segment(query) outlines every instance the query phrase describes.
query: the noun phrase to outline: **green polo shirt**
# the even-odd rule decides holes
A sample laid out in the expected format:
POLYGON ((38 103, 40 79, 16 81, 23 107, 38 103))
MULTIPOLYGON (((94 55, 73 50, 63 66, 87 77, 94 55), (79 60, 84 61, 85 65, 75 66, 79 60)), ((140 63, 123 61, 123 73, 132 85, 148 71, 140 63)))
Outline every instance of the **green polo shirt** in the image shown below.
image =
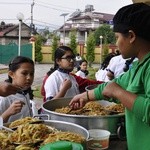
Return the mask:
MULTIPOLYGON (((128 147, 129 150, 150 150, 150 54, 149 52, 140 63, 138 61, 134 62, 132 68, 127 72, 115 79, 113 81, 120 85, 122 88, 127 90, 138 95, 134 103, 134 105, 131 111, 127 109, 125 110, 126 124, 127 139, 128 147)), ((103 95, 102 97, 102 92, 107 83, 103 83, 105 84, 101 84, 94 90, 95 96, 97 100, 104 99, 103 95)))

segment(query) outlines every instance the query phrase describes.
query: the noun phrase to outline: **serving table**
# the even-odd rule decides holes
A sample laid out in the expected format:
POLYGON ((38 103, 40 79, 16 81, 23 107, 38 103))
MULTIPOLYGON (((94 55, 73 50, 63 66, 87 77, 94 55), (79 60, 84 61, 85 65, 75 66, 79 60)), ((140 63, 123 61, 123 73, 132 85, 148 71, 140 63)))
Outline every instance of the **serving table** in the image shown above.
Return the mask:
POLYGON ((110 142, 108 150, 127 150, 127 141, 125 140, 121 140, 117 138, 113 139, 115 138, 111 139, 110 137, 110 142))

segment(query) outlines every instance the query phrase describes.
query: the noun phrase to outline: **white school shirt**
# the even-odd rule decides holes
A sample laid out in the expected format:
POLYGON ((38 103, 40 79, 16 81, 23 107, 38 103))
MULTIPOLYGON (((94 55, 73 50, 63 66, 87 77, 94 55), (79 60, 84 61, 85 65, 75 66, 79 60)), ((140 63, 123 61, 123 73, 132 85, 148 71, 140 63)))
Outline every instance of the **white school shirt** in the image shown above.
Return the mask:
POLYGON ((72 83, 72 84, 71 88, 68 89, 64 97, 72 97, 80 93, 79 91, 79 87, 78 83, 77 83, 75 78, 71 75, 63 72, 61 72, 57 70, 55 70, 47 79, 44 86, 45 91, 46 95, 46 98, 53 97, 57 96, 56 95, 60 90, 65 79, 70 79, 72 83))
POLYGON ((108 82, 109 80, 107 76, 107 72, 106 67, 103 71, 103 69, 99 69, 95 74, 95 77, 97 81, 101 81, 108 82))
POLYGON ((18 93, 14 95, 10 95, 6 97, 2 97, 1 95, 0 100, 0 115, 6 111, 6 110, 14 101, 19 100, 24 102, 26 104, 24 105, 23 106, 21 112, 18 113, 9 117, 8 122, 12 122, 18 119, 24 118, 25 117, 29 117, 31 113, 31 118, 33 114, 32 115, 32 111, 30 103, 29 94, 26 94, 25 96, 21 94, 18 93))
POLYGON ((81 78, 86 78, 86 76, 84 72, 80 70, 75 73, 77 76, 83 77, 81 78))
POLYGON ((119 76, 124 73, 124 70, 123 69, 125 66, 126 59, 123 59, 122 55, 117 55, 119 56, 115 56, 112 58, 111 59, 108 66, 107 65, 107 69, 110 69, 114 74, 114 78, 118 77, 119 76))

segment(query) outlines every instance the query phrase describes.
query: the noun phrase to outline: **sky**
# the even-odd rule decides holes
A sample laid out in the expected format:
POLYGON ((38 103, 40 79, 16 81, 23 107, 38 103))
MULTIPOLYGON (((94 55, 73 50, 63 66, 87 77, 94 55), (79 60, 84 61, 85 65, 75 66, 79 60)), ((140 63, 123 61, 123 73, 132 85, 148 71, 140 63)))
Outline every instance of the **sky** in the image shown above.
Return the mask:
POLYGON ((19 23, 19 22, 16 17, 18 13, 22 13, 24 16, 23 22, 24 22, 29 25, 31 22, 31 10, 33 10, 33 23, 37 26, 41 28, 45 28, 46 27, 52 30, 58 29, 59 27, 63 25, 64 21, 64 17, 59 15, 65 13, 69 13, 65 18, 65 20, 67 20, 73 12, 79 9, 82 11, 84 10, 86 5, 93 5, 93 6, 95 10, 94 11, 103 13, 114 14, 118 11, 118 9, 126 5, 131 4, 132 4, 132 0, 0 0, 0 22, 3 21, 7 23, 15 23, 15 24, 19 23), (32 8, 30 4, 33 4, 34 1, 34 4, 32 8))

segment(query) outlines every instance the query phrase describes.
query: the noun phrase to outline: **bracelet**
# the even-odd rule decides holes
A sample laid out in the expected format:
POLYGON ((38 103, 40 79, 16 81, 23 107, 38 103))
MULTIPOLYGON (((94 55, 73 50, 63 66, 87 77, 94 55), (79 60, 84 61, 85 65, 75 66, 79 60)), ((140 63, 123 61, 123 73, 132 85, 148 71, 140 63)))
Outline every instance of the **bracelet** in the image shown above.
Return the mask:
POLYGON ((90 101, 88 91, 86 91, 87 101, 90 101))

